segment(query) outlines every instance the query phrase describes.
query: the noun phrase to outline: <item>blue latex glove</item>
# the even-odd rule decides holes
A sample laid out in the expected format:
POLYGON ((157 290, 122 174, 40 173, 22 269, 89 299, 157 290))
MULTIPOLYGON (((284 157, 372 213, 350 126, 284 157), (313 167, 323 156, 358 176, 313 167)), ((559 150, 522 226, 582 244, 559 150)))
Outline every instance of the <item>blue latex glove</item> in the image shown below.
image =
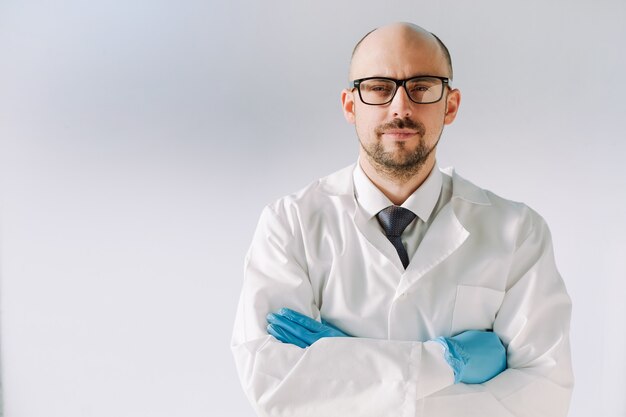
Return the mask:
POLYGON ((271 313, 266 316, 268 324, 267 328, 268 333, 284 343, 293 344, 302 348, 306 348, 321 338, 328 337, 350 337, 337 328, 331 325, 323 319, 321 323, 309 317, 287 308, 282 308, 276 313, 271 313))
POLYGON ((450 338, 440 337, 433 340, 445 346, 445 359, 452 368, 455 376, 455 383, 461 382, 471 384, 478 384, 488 381, 506 369, 507 361, 505 348, 496 334, 490 331, 469 330, 450 338))

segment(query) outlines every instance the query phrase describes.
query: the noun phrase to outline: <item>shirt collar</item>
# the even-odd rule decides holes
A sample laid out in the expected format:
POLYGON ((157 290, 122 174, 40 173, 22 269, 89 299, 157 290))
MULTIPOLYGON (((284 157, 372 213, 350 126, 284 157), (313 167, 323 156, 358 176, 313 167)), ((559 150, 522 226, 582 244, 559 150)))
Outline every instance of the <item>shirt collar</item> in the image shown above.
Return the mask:
MULTIPOLYGON (((436 164, 429 175, 416 191, 413 192, 401 206, 415 213, 419 218, 425 222, 429 219, 438 200, 441 192, 443 181, 441 172, 436 164)), ((355 197, 360 205, 371 218, 387 207, 393 204, 372 182, 367 176, 362 169, 359 160, 353 172, 353 176, 355 197)))

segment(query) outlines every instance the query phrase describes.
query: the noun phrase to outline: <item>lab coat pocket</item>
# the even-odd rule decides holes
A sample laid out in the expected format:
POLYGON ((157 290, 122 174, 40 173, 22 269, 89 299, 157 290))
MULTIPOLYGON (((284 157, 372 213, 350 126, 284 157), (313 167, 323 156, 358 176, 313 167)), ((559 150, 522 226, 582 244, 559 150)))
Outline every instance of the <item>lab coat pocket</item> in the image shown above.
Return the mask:
POLYGON ((492 329, 495 318, 504 298, 505 292, 496 290, 489 288, 476 286, 458 285, 454 307, 451 328, 451 334, 455 335, 466 330, 487 330, 492 329))

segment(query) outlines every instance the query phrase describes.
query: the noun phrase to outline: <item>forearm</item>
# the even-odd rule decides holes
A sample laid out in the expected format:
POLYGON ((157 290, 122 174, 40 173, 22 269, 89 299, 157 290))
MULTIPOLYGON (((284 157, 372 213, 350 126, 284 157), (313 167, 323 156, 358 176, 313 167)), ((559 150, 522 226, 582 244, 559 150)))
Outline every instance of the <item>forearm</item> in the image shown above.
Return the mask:
POLYGON ((441 346, 433 342, 424 343, 355 338, 329 338, 321 339, 306 349, 279 342, 269 337, 233 345, 233 351, 242 383, 249 399, 261 416, 352 416, 356 417, 405 416, 414 416, 419 400, 452 384, 454 380, 452 372, 443 358, 441 346))
POLYGON ((451 416, 466 415, 466 410, 471 409, 474 414, 483 417, 565 417, 568 413, 573 383, 568 356, 564 356, 562 362, 556 365, 552 373, 548 375, 537 374, 533 369, 517 369, 511 368, 484 384, 474 385, 458 384, 446 388, 423 399, 418 406, 425 416, 451 416))

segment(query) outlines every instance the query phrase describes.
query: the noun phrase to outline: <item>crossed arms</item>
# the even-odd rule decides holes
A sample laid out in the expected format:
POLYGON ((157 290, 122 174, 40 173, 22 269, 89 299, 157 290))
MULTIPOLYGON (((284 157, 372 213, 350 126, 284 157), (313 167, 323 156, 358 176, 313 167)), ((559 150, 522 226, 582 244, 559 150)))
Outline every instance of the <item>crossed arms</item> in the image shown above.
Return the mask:
POLYGON ((266 315, 287 306, 312 318, 321 318, 307 271, 307 265, 293 228, 280 220, 276 213, 269 209, 263 214, 246 260, 246 276, 238 309, 232 343, 232 348, 242 385, 259 416, 349 416, 362 417, 401 416, 445 416, 467 415, 469 410, 484 417, 566 416, 572 384, 568 339, 570 302, 554 265, 549 234, 543 222, 536 220, 528 234, 521 239, 509 269, 513 278, 492 327, 507 348, 507 370, 483 384, 454 384, 454 373, 445 358, 443 346, 435 341, 411 341, 350 337, 321 338, 305 349, 290 343, 283 343, 267 333, 266 315))

